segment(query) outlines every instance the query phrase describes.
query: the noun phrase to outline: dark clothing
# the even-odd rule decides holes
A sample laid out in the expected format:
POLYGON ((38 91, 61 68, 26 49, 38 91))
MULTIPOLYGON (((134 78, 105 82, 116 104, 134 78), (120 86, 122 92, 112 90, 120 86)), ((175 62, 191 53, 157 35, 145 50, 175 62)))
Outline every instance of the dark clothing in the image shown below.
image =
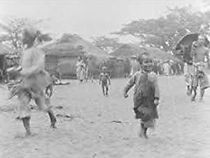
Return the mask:
POLYGON ((102 83, 102 84, 107 85, 109 80, 110 83, 110 78, 108 73, 101 73, 99 79, 102 83))
POLYGON ((110 85, 110 77, 108 73, 102 72, 104 73, 101 73, 99 78, 99 82, 101 82, 103 94, 106 95, 108 95, 108 88, 109 90, 108 85, 108 81, 110 85))
POLYGON ((134 110, 137 119, 141 119, 143 121, 149 121, 158 118, 158 114, 157 111, 156 106, 154 103, 155 98, 159 99, 159 90, 157 82, 157 78, 154 72, 149 73, 143 72, 137 72, 129 81, 126 87, 125 88, 125 93, 127 93, 131 87, 133 87, 135 84, 134 93, 134 110))

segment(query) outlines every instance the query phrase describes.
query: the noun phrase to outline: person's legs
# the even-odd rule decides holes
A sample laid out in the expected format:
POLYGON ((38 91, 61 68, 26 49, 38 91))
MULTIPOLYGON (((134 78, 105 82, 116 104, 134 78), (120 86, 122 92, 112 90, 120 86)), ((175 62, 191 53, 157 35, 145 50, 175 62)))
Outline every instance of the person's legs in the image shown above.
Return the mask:
POLYGON ((144 134, 143 135, 145 139, 148 139, 147 132, 148 127, 147 129, 145 126, 144 130, 144 134))
POLYGON ((198 100, 202 101, 205 93, 205 91, 208 87, 209 89, 209 81, 207 75, 204 73, 202 77, 200 79, 200 99, 198 100))
POLYGON ((203 99, 204 94, 205 92, 205 88, 201 88, 200 91, 200 97, 199 101, 202 101, 203 99))
POLYGON ((195 99, 197 95, 197 90, 199 82, 199 80, 197 76, 197 74, 194 74, 192 77, 192 81, 191 85, 192 89, 191 87, 193 94, 193 95, 191 99, 191 101, 195 101, 195 99))
POLYGON ((31 98, 30 94, 28 92, 24 91, 20 91, 18 95, 19 104, 18 109, 19 114, 17 118, 21 120, 22 120, 23 124, 24 127, 26 131, 26 135, 31 135, 30 124, 30 109, 29 105, 31 98))
POLYGON ((195 82, 196 70, 197 72, 196 67, 192 66, 194 65, 185 64, 184 70, 184 74, 187 87, 187 95, 189 96, 191 95, 193 90, 193 86, 195 86, 195 84, 196 80, 195 82))
POLYGON ((149 128, 145 127, 144 123, 141 121, 140 124, 140 132, 139 136, 144 138, 147 139, 148 139, 147 133, 147 129, 149 128))
POLYGON ((28 116, 23 118, 22 119, 23 125, 26 131, 26 136, 27 136, 31 135, 30 124, 30 116, 28 116))
POLYGON ((48 114, 50 118, 51 122, 51 126, 52 128, 56 128, 55 124, 56 122, 57 121, 55 116, 52 110, 50 110, 52 109, 48 110, 48 114))
POLYGON ((197 95, 197 86, 194 86, 192 87, 193 95, 191 99, 191 101, 195 101, 195 99, 197 95))
POLYGON ((106 83, 106 95, 108 95, 108 89, 109 91, 108 86, 108 85, 106 83))
POLYGON ((144 131, 144 125, 141 121, 140 123, 140 131, 139 136, 142 137, 143 137, 144 131))
POLYGON ((105 86, 103 82, 102 83, 102 90, 104 96, 105 94, 105 86))
POLYGON ((35 98, 35 102, 41 110, 42 110, 48 113, 49 117, 50 117, 51 125, 52 128, 56 128, 55 124, 56 122, 57 121, 55 116, 50 106, 50 102, 48 97, 47 99, 44 95, 44 94, 40 95, 39 97, 35 98))
POLYGON ((192 92, 191 81, 190 75, 185 75, 185 79, 187 90, 187 95, 190 96, 192 92))

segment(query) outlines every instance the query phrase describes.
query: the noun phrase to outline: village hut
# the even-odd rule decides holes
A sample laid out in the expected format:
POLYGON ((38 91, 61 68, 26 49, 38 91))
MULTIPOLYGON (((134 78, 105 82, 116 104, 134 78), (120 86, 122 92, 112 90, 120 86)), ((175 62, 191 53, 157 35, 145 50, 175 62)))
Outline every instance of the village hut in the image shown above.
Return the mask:
POLYGON ((84 57, 88 59, 88 63, 89 71, 91 72, 98 71, 98 65, 102 62, 103 62, 107 59, 109 55, 107 53, 96 47, 89 42, 83 39, 79 36, 74 34, 75 35, 69 34, 65 34, 60 38, 62 39, 57 40, 57 41, 45 46, 43 49, 46 53, 46 68, 49 72, 53 73, 56 71, 58 71, 62 74, 62 78, 75 78, 76 76, 76 64, 78 57, 84 57))

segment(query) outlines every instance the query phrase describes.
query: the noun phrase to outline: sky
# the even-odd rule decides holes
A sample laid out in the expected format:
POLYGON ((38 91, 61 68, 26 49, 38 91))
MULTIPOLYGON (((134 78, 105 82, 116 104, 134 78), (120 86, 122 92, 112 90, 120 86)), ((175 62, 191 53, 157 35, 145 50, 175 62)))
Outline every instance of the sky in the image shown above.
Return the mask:
POLYGON ((45 19, 41 27, 56 36, 66 33, 78 34, 82 37, 86 39, 90 39, 97 36, 108 36, 112 32, 119 31, 123 26, 133 20, 155 18, 165 15, 167 11, 167 7, 173 7, 178 6, 180 7, 190 5, 196 10, 200 10, 202 11, 206 9, 206 7, 203 2, 203 0, 0 0, 0 21, 3 22, 9 17, 26 17, 32 19, 45 19))

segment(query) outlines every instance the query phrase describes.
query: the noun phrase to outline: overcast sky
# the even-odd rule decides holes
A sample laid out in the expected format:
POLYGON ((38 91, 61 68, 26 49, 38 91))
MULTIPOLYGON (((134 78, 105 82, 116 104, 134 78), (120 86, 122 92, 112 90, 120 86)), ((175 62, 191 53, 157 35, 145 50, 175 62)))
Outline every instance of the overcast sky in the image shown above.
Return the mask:
POLYGON ((65 32, 70 33, 74 33, 78 34, 87 39, 93 36, 107 35, 111 32, 120 30, 122 25, 141 18, 156 18, 166 13, 167 7, 181 6, 192 5, 195 9, 200 10, 206 9, 204 4, 203 6, 202 0, 0 0, 0 19, 1 21, 8 17, 26 17, 35 19, 42 18, 46 19, 45 23, 42 27, 53 33, 57 35, 65 32))

